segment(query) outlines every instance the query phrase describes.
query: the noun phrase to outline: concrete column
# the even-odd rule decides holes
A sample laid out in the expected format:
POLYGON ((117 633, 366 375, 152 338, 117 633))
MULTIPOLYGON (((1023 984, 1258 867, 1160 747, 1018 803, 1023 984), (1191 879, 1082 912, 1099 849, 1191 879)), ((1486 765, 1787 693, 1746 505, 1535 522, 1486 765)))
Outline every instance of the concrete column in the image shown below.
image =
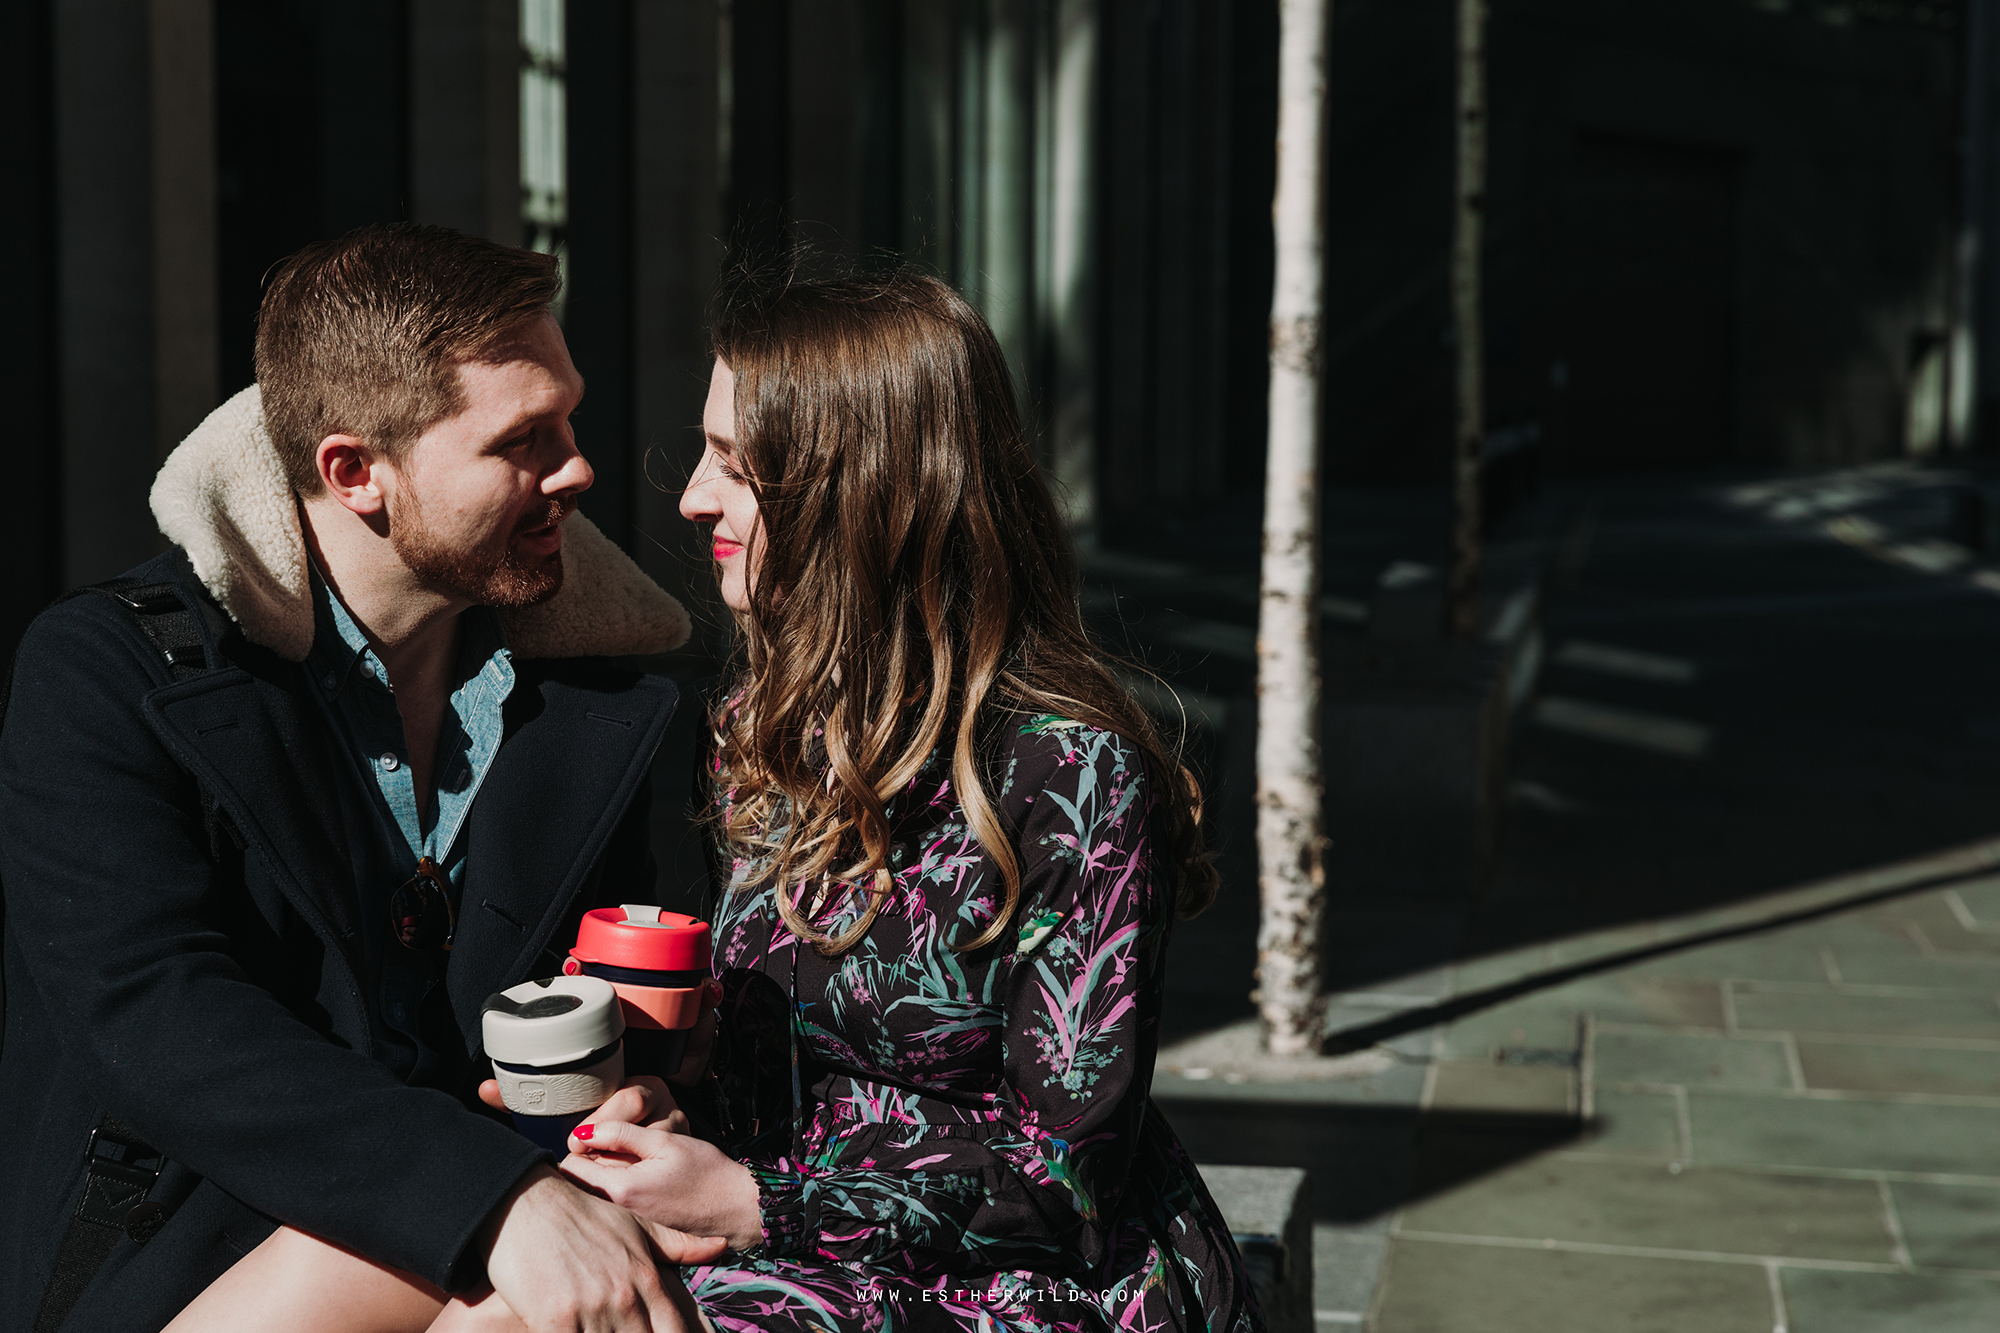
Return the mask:
POLYGON ((442 225, 511 245, 522 243, 519 148, 520 52, 518 30, 518 0, 411 0, 410 111, 411 115, 410 210, 414 221, 442 225))
POLYGON ((696 549, 695 529, 677 514, 678 497, 701 451, 700 423, 709 370, 705 313, 719 272, 725 224, 721 171, 723 139, 718 80, 720 34, 715 0, 633 0, 633 182, 633 437, 635 450, 631 553, 655 580, 688 603, 697 621, 695 650, 720 648, 715 612, 702 613, 713 589, 705 553, 696 549))
POLYGON ((212 11, 209 0, 59 0, 55 22, 59 346, 61 355, 63 576, 66 585, 94 581, 117 574, 161 549, 146 500, 159 459, 213 405, 216 388, 212 11))
POLYGON ((219 401, 214 22, 212 0, 149 0, 152 34, 151 64, 154 335, 156 352, 155 439, 157 456, 162 460, 219 401))
POLYGON ((823 253, 853 259, 859 252, 862 215, 861 126, 865 53, 861 43, 863 14, 858 0, 814 0, 791 7, 791 102, 789 198, 794 236, 823 253))
POLYGON ((1951 421, 1954 439, 1983 453, 2000 452, 2000 159, 2000 12, 2000 0, 1967 0, 1966 17, 1967 86, 1962 144, 1965 153, 1962 210, 1957 256, 1959 270, 1952 364, 1955 378, 1951 421))
POLYGON ((571 0, 567 7, 567 225, 565 233, 567 292, 562 317, 570 352, 588 385, 586 404, 576 421, 578 443, 595 469, 596 481, 581 503, 585 512, 614 542, 631 549, 633 488, 637 460, 632 419, 634 206, 633 87, 635 60, 631 0, 571 0))
POLYGON ((0 118, 9 129, 0 139, 0 178, 10 182, 11 205, 0 212, 0 251, 24 258, 0 293, 0 401, 8 402, 15 447, 9 451, 10 482, 15 494, 23 498, 0 533, 0 558, 10 575, 0 587, 0 662, 6 662, 28 621, 60 590, 61 466, 57 333, 57 275, 49 260, 56 252, 56 181, 54 157, 54 6, 24 3, 0 9, 0 118))
POLYGON ((1096 516, 1095 453, 1097 329, 1095 172, 1098 86, 1097 5, 1094 0, 1059 0, 1053 5, 1044 79, 1041 147, 1043 194, 1039 243, 1040 321, 1045 328, 1044 390, 1048 403, 1044 460, 1073 529, 1091 529, 1096 516))

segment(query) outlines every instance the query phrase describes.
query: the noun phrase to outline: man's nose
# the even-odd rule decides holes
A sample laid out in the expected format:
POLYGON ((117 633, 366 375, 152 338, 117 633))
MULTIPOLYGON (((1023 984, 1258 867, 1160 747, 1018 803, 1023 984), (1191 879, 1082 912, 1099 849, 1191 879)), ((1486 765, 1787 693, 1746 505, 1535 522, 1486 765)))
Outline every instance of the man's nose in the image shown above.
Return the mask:
POLYGON ((565 441, 567 453, 556 469, 545 477, 541 489, 547 495, 577 494, 586 490, 594 483, 594 470, 576 446, 572 437, 565 441))

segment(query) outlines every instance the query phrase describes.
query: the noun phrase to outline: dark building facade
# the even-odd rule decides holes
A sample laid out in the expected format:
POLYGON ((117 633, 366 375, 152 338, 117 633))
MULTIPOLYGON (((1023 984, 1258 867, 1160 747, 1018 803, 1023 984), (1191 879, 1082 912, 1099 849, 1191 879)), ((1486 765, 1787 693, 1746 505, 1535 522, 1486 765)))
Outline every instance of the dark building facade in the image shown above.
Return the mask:
MULTIPOLYGON (((670 588, 704 581, 673 496, 696 451, 707 302, 730 244, 754 255, 799 238, 859 264, 912 261, 951 279, 985 311, 1010 354, 1048 465, 1080 529, 1105 548, 1198 548, 1220 527, 1253 552, 1262 479, 1277 35, 1277 0, 149 0, 48 0, 8 8, 6 166, 19 200, 1 223, 26 263, 6 292, 1 368, 19 427, 9 461, 33 502, 8 529, 7 641, 56 590, 124 569, 157 545, 144 500, 157 461, 212 405, 247 382, 255 305, 269 266, 305 242, 369 221, 412 218, 563 252, 566 332, 591 389, 577 430, 600 476, 585 509, 670 588)), ((1546 470, 1580 473, 1735 464, 1832 464, 1973 447, 2000 383, 2000 338, 1981 338, 2000 264, 1979 265, 1978 240, 1994 231, 1988 0, 1493 0, 1490 31, 1492 131, 1485 288, 1491 426, 1498 440, 1533 443, 1546 470)), ((1443 484, 1451 410, 1446 278, 1452 183, 1453 0, 1332 0, 1328 52, 1326 451, 1335 482, 1443 484)))

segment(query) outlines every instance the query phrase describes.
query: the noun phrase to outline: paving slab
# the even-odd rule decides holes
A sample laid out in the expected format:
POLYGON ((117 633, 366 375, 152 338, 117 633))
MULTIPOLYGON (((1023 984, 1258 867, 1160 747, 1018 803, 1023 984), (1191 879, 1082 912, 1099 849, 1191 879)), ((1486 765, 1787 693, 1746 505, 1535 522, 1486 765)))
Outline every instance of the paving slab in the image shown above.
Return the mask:
POLYGON ((1957 884, 1939 896, 1955 895, 1959 901, 1977 921, 1989 926, 1996 931, 2000 931, 2000 876, 1983 876, 1957 884))
POLYGON ((1679 1160, 1684 1157, 1678 1101, 1670 1092, 1629 1092, 1598 1088, 1594 1094, 1593 1116, 1577 1146, 1578 1151, 1596 1154, 1640 1157, 1662 1161, 1679 1160))
POLYGON ((1702 1163, 1893 1171, 1926 1174, 2000 1175, 2000 1107, 1858 1099, 1828 1100, 1692 1089, 1687 1093, 1695 1160, 1702 1163))
POLYGON ((1905 986, 1956 989, 2000 993, 2000 955, 1925 955, 1912 948, 1909 952, 1859 950, 1842 946, 1828 947, 1841 981, 1852 984, 1905 986))
POLYGON ((1601 1022, 1680 1028, 1722 1030, 1727 1026, 1720 982, 1619 973, 1583 979, 1548 992, 1550 1003, 1565 1006, 1574 1012, 1590 1012, 1601 1022))
POLYGON ((2000 932, 1968 930, 1942 898, 1932 895, 1900 902, 1893 911, 1884 914, 1898 922, 1914 925, 1931 948, 1943 955, 2000 955, 2000 932))
POLYGON ((2000 1097, 2000 1051, 1917 1045, 1901 1042, 1850 1042, 1804 1039, 1796 1043, 1808 1088, 1889 1093, 1912 1092, 1951 1095, 2000 1097))
POLYGON ((1773 1305, 1765 1270, 1759 1266, 1495 1247, 1399 1239, 1391 1245, 1373 1333, 1687 1333, 1772 1333, 1773 1305))
MULTIPOLYGON (((1897 1181, 1888 1185, 1912 1261, 1920 1267, 1970 1269, 2000 1275, 2000 1187, 1992 1187, 1897 1181)), ((1995 1310, 1995 1323, 2000 1326, 2000 1309, 1995 1310)))
POLYGON ((1441 1109, 1520 1112, 1559 1116, 1574 1113, 1578 1108, 1574 1071, 1570 1068, 1546 1065, 1513 1065, 1487 1059, 1438 1062, 1430 1106, 1441 1109))
POLYGON ((1829 1034, 1889 1034, 1918 1037, 1950 1037, 2000 1040, 2000 1003, 1992 995, 1973 992, 1940 992, 1928 995, 1867 994, 1831 986, 1775 991, 1740 985, 1731 988, 1737 1029, 1829 1034))
POLYGON ((1314 1303, 1316 1311, 1362 1315, 1370 1309, 1389 1243, 1386 1235, 1352 1231, 1322 1224, 1313 1227, 1314 1303))
POLYGON ((1524 977, 1544 972, 1556 966, 1554 949, 1549 945, 1539 944, 1459 961, 1454 976, 1456 992, 1461 994, 1511 982, 1524 977))
POLYGON ((1720 978, 1779 981, 1820 982, 1827 980, 1826 966, 1817 946, 1785 935, 1730 941, 1669 954, 1634 965, 1623 974, 1634 975, 1711 979, 1720 978))
POLYGON ((1599 1084, 1639 1083, 1734 1086, 1777 1089, 1792 1088, 1793 1082, 1786 1045, 1782 1040, 1671 1032, 1604 1031, 1596 1034, 1593 1045, 1593 1075, 1599 1084))
POLYGON ((1870 1263, 1893 1262, 1894 1244, 1876 1182, 1635 1162, 1592 1160, 1566 1156, 1539 1158, 1501 1169, 1403 1211, 1399 1230, 1605 1244, 1647 1248, 1870 1263))
POLYGON ((1476 1013, 1441 1030, 1436 1054, 1446 1058, 1493 1058, 1506 1049, 1573 1050, 1579 1045, 1580 1029, 1575 1009, 1539 995, 1476 1013))
POLYGON ((2000 1282, 1940 1275, 1834 1272, 1791 1269, 1781 1272, 1782 1288, 1789 1316, 1788 1333, 1991 1333, 2000 1323, 2000 1282))

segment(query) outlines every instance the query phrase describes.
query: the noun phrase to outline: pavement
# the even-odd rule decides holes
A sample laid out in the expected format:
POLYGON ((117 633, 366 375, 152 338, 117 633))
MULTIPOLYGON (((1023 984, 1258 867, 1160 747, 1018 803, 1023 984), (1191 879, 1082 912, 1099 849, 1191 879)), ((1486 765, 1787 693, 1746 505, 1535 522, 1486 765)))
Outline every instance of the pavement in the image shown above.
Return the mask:
MULTIPOLYGON (((1965 496, 1990 484, 1970 473, 1896 465, 1811 476, 1639 478, 1555 494, 1520 541, 1545 544, 1547 670, 1516 718, 1507 827, 1494 876, 1474 901, 1381 901, 1356 884, 1332 886, 1330 1054, 1299 1068, 1259 1057, 1244 984, 1255 957, 1242 663, 1215 651, 1242 602, 1223 569, 1180 597, 1141 566, 1097 577, 1125 623, 1210 653, 1168 672, 1174 688, 1199 696, 1209 720, 1195 747, 1224 825, 1225 897, 1173 942, 1168 1022, 1154 1093, 1200 1162, 1305 1166, 1312 1178, 1317 1326, 1394 1333, 1693 1329, 1829 1333, 2000 1328, 2000 567, 1966 526, 1965 496)), ((1433 553, 1378 527, 1341 568, 1433 553)))

